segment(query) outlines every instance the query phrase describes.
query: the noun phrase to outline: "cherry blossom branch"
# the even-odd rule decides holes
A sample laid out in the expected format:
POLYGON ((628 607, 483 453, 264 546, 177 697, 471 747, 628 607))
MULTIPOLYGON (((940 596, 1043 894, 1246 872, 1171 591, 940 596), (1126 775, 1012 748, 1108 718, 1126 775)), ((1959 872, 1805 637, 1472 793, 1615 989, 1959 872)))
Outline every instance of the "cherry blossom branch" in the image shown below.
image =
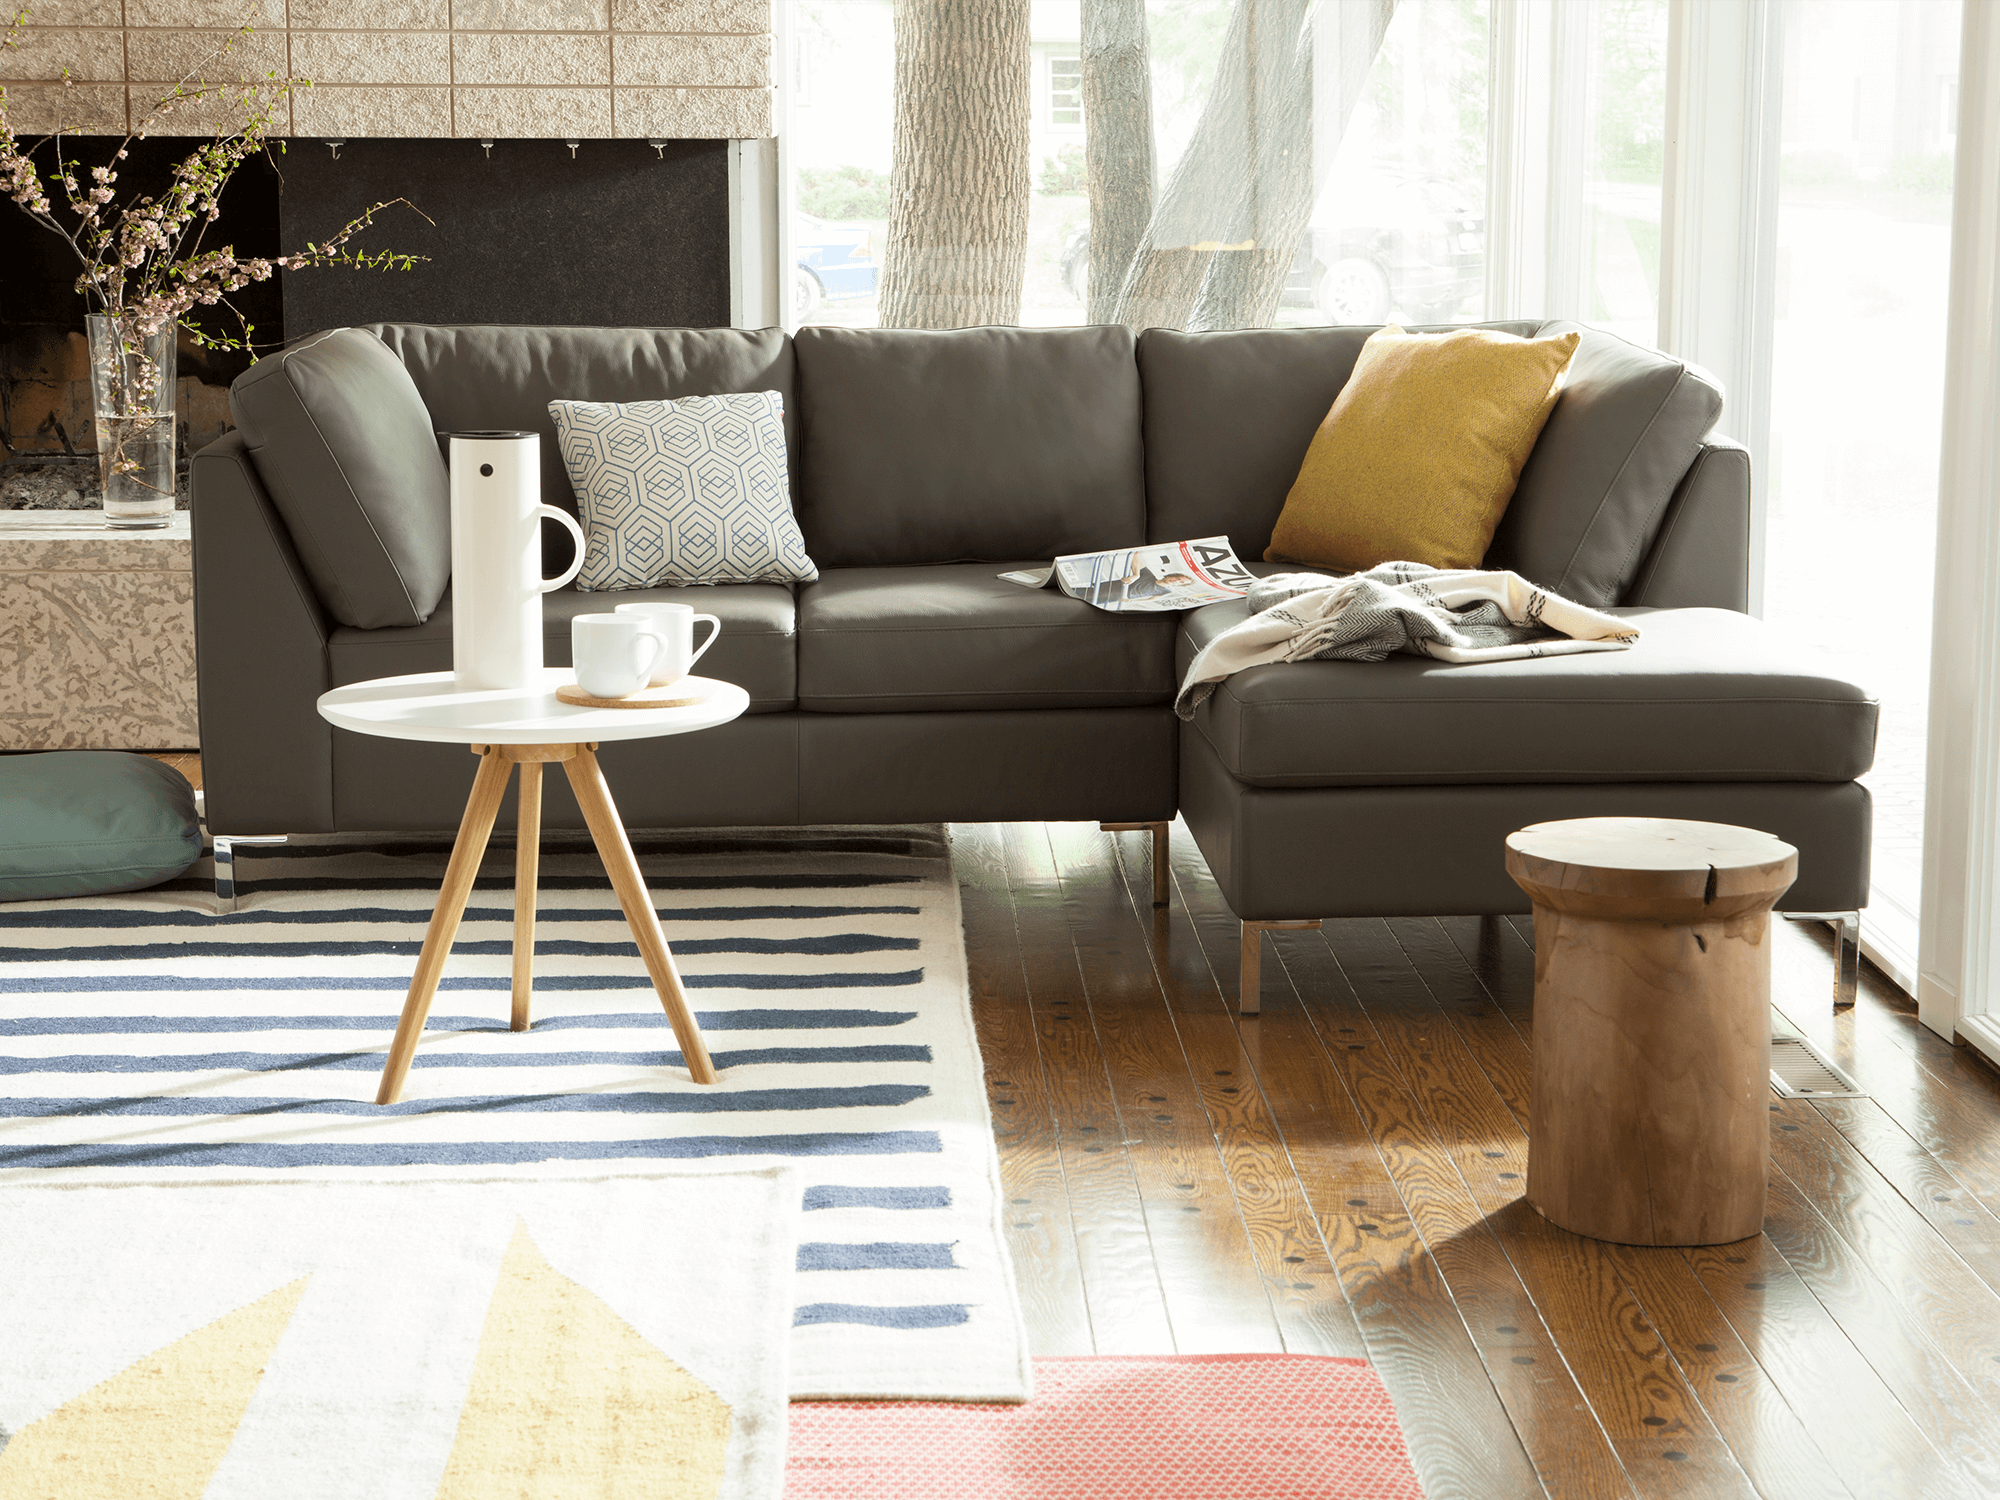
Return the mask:
MULTIPOLYGON (((349 243, 385 209, 400 205, 424 215, 404 198, 372 204, 327 240, 278 257, 237 257, 233 245, 203 249, 207 230, 220 218, 220 198, 239 165, 259 151, 270 154, 270 136, 284 102, 312 81, 266 73, 262 80, 210 86, 203 76, 253 30, 246 23, 168 89, 118 144, 108 163, 88 168, 66 152, 67 102, 50 134, 24 148, 13 127, 5 87, 0 85, 0 194, 67 243, 82 267, 74 288, 101 315, 111 318, 119 355, 106 393, 116 411, 98 413, 113 436, 111 451, 100 456, 106 480, 116 475, 157 492, 125 445, 171 417, 157 410, 163 361, 147 353, 145 341, 166 331, 185 330, 200 348, 250 351, 253 328, 229 295, 278 272, 338 265, 371 270, 409 270, 422 258, 391 251, 362 251, 349 243), (198 143, 173 167, 164 192, 119 201, 119 171, 131 148, 174 116, 206 103, 237 123, 198 143), (212 333, 192 321, 198 309, 217 307, 236 315, 235 334, 212 333), (45 175, 32 156, 47 146, 54 160, 45 175), (61 213, 51 187, 61 193, 61 213)), ((19 48, 29 18, 24 8, 13 13, 0 34, 0 51, 19 48)), ((76 81, 65 68, 60 80, 66 101, 75 94, 76 81)))
MULTIPOLYGON (((253 30, 247 24, 225 40, 164 93, 118 145, 109 163, 87 169, 65 153, 64 110, 53 133, 24 150, 10 122, 5 89, 0 87, 0 192, 69 244, 82 266, 75 289, 102 312, 130 322, 135 332, 148 333, 177 322, 204 348, 249 349, 249 326, 227 295, 280 270, 336 265, 373 270, 409 270, 422 258, 388 251, 360 252, 347 243, 383 209, 399 204, 417 211, 405 198, 373 204, 329 240, 289 256, 237 258, 233 246, 202 250, 206 232, 220 217, 220 198, 236 169, 253 153, 270 150, 269 135, 284 100, 311 85, 310 79, 266 77, 234 86, 208 85, 203 76, 253 30), (173 169, 165 192, 118 203, 118 164, 128 159, 129 149, 176 113, 203 103, 221 104, 237 125, 198 144, 173 169), (236 335, 213 334, 188 320, 196 308, 219 306, 238 314, 236 335), (31 153, 52 142, 56 161, 50 174, 75 227, 65 226, 31 153)), ((18 48, 29 14, 21 9, 9 20, 0 48, 18 48)), ((66 92, 76 83, 65 69, 61 81, 66 92)))

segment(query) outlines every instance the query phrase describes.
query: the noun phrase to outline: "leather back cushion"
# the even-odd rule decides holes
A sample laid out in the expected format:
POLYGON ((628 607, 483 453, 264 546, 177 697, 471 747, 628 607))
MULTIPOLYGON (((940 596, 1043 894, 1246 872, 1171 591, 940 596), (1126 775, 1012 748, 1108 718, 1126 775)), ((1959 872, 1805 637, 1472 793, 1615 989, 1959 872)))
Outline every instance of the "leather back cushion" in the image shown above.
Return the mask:
POLYGON ((402 365, 372 333, 345 328, 317 336, 257 363, 231 385, 231 409, 261 480, 289 530, 302 562, 324 606, 341 623, 362 628, 419 625, 433 612, 450 576, 449 479, 424 402, 402 365))
MULTIPOLYGON (((1677 485, 1720 413, 1721 393, 1707 376, 1681 362, 1595 330, 1584 329, 1563 391, 1525 467, 1484 561, 1589 605, 1615 605, 1636 574, 1677 485)), ((1144 387, 1149 540, 1165 541, 1227 532, 1241 558, 1260 558, 1317 428, 1333 405, 1372 327, 1191 333, 1149 328, 1139 339, 1138 356, 1144 387)), ((1485 324, 1524 337, 1545 337, 1578 328, 1553 321, 1485 324)))
POLYGON ((801 413, 800 520, 808 550, 820 566, 873 566, 1043 558, 1141 541, 1145 523, 1140 388, 1130 331, 1104 326, 1055 330, 988 328, 941 331, 804 329, 795 337, 801 413))
MULTIPOLYGON (((1510 569, 1570 599, 1594 606, 1616 605, 1636 578, 1671 500, 1723 410, 1723 392, 1704 371, 1606 333, 1586 329, 1569 367, 1564 390, 1524 468, 1511 503, 1488 548, 1488 566, 1510 569)), ((1548 322, 1538 332, 1547 335, 1579 328, 1568 322, 1548 322)))
POLYGON ((543 501, 577 513, 577 504, 549 410, 551 400, 621 403, 750 391, 777 391, 784 400, 788 456, 795 475, 798 461, 792 350, 781 330, 658 329, 387 323, 368 325, 405 364, 437 430, 515 429, 539 432, 543 501))

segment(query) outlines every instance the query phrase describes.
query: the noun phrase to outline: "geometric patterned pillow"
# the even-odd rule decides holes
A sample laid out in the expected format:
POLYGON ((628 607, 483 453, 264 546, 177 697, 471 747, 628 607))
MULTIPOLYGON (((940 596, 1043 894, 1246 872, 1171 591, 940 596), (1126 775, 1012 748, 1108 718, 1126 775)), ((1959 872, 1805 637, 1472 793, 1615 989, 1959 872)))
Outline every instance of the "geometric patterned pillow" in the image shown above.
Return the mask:
POLYGON ((595 591, 696 584, 811 581, 818 577, 791 510, 781 396, 771 391, 624 403, 550 402, 562 456, 578 498, 588 545, 577 589, 595 591))

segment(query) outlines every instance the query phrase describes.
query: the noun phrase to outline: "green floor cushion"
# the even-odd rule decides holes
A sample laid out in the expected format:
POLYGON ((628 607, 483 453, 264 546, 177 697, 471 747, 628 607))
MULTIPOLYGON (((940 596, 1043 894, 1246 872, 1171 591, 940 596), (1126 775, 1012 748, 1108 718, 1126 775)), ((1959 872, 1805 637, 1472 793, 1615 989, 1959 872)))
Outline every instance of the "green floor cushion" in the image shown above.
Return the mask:
POLYGON ((125 752, 60 751, 0 756, 0 900, 54 899, 142 889, 182 874, 202 855, 203 845, 191 784, 178 771, 150 757, 125 752))

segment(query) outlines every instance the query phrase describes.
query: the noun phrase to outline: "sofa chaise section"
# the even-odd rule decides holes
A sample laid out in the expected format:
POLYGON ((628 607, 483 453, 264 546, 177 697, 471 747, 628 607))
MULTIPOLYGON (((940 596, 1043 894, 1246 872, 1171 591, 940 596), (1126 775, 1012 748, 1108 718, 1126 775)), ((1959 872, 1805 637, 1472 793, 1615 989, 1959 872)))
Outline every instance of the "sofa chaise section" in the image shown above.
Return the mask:
MULTIPOLYGON (((1253 668, 1222 683, 1181 728, 1177 806, 1244 929, 1243 1005, 1255 1009, 1257 928, 1324 917, 1520 913, 1530 904, 1504 871, 1504 836, 1533 822, 1619 814, 1738 823, 1772 832, 1800 849, 1800 875, 1780 909, 1850 914, 1868 902, 1871 801, 1858 779, 1873 762, 1878 706, 1864 690, 1810 666, 1798 649, 1748 615, 1749 468, 1743 448, 1713 434, 1722 393, 1696 368, 1586 328, 1559 399, 1484 560, 1574 600, 1635 615, 1642 635, 1633 650, 1471 666, 1398 655, 1380 663, 1306 662, 1253 668)), ((1306 445, 1370 330, 1188 334, 1148 329, 1137 345, 1145 397, 1150 526, 1156 539, 1227 528, 1241 556, 1261 559, 1306 445)), ((1195 611, 1181 622, 1177 665, 1247 612, 1240 602, 1195 611)), ((1496 325, 1529 337, 1568 330, 1554 322, 1496 325)))

